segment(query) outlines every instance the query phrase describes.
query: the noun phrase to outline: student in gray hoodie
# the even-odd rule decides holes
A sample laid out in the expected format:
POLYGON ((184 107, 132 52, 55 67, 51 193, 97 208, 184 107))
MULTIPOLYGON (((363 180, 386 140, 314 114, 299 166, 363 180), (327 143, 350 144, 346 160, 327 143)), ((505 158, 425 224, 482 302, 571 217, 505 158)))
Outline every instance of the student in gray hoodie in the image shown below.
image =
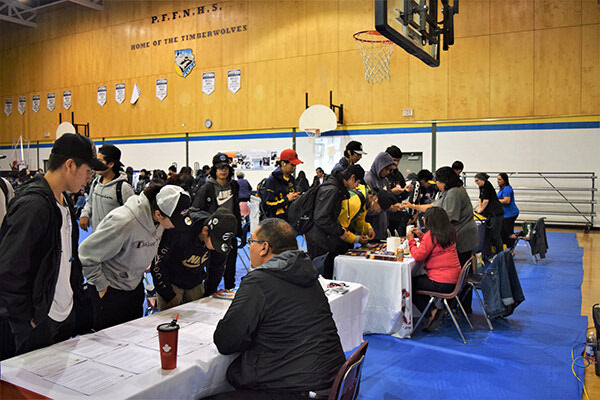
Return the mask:
POLYGON ((155 183, 147 187, 141 195, 130 197, 124 206, 111 211, 92 234, 80 246, 80 257, 83 268, 83 273, 89 283, 94 286, 92 292, 98 296, 91 295, 94 306, 94 329, 98 330, 125 322, 143 316, 144 288, 142 282, 144 274, 155 255, 164 229, 184 229, 191 225, 191 220, 188 215, 190 203, 189 195, 180 187, 172 185, 163 186, 155 183))
MULTIPOLYGON (((393 170, 397 168, 396 163, 390 154, 386 152, 380 152, 376 157, 369 171, 365 175, 365 181, 374 192, 378 193, 382 191, 391 192, 390 184, 386 176, 393 170)), ((377 213, 369 212, 367 215, 367 220, 372 226, 376 235, 375 240, 384 240, 387 238, 388 220, 388 215, 387 211, 397 211, 401 208, 399 203, 391 206, 388 210, 377 213)))
POLYGON ((128 198, 135 194, 133 189, 127 181, 127 176, 123 171, 123 165, 120 161, 121 155, 121 151, 115 146, 111 144, 106 144, 101 147, 98 152, 98 158, 110 168, 104 171, 97 171, 97 178, 93 181, 91 185, 88 199, 82 212, 79 224, 82 229, 87 231, 91 220, 92 232, 96 229, 102 220, 109 212, 118 207, 123 205, 128 198))

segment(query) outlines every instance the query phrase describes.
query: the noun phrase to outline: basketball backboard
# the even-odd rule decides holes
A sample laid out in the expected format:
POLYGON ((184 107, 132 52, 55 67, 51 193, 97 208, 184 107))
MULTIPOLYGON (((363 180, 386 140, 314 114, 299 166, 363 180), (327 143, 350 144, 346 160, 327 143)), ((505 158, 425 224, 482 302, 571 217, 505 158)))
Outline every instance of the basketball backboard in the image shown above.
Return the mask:
POLYGON ((443 7, 443 27, 438 27, 438 0, 375 0, 375 25, 378 32, 430 66, 435 67, 439 66, 440 60, 441 35, 444 35, 444 50, 447 50, 449 45, 453 45, 453 15, 458 12, 458 0, 454 0, 453 6, 449 6, 448 0, 441 0, 443 7))
POLYGON ((335 130, 337 127, 337 118, 335 113, 327 106, 318 104, 309 107, 303 112, 299 119, 299 129, 306 132, 311 132, 318 130, 319 134, 329 131, 335 130))

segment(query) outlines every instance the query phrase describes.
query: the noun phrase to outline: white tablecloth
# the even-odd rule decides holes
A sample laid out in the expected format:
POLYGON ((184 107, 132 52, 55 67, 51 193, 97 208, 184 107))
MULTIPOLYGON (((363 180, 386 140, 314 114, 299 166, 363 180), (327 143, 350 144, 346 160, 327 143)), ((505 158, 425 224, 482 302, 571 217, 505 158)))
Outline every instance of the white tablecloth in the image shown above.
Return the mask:
MULTIPOLYGON (((212 340, 212 336, 217 323, 225 313, 231 302, 227 300, 206 298, 91 334, 82 336, 1 362, 1 379, 51 398, 62 399, 93 397, 115 400, 125 398, 156 399, 195 399, 233 389, 226 380, 226 370, 236 355, 223 356, 218 352, 212 340), (180 324, 177 368, 171 371, 161 370, 156 325, 170 321, 179 313, 180 324)), ((363 317, 369 290, 359 284, 349 283, 349 290, 346 294, 330 293, 328 297, 344 351, 348 351, 362 343, 363 317)), ((323 281, 324 286, 331 281, 323 281)))
POLYGON ((371 333, 394 334, 401 337, 409 337, 411 333, 413 324, 412 317, 412 297, 411 268, 415 261, 397 261, 369 260, 363 257, 351 256, 337 256, 335 260, 333 277, 343 281, 360 283, 369 289, 369 295, 365 315, 365 333, 371 333))

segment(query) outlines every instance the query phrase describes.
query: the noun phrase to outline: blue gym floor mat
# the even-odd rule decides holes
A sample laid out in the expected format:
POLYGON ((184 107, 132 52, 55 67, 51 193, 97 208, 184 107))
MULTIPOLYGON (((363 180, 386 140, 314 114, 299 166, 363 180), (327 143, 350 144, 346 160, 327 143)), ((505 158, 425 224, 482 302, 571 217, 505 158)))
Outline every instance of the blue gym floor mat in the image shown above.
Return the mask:
MULTIPOLYGON (((462 315, 457 317, 468 344, 463 344, 449 317, 434 333, 415 332, 411 339, 401 339, 385 335, 368 335, 369 345, 362 377, 359 399, 570 399, 581 399, 582 387, 571 371, 571 350, 574 345, 585 342, 587 317, 581 315, 581 285, 583 277, 582 257, 583 249, 579 248, 574 233, 548 233, 549 249, 546 259, 534 265, 526 243, 517 247, 515 261, 526 299, 508 318, 493 320, 494 331, 490 333, 476 299, 473 303, 472 321, 476 331, 471 331, 462 315)), ((583 381, 583 372, 578 370, 579 376, 583 381)))

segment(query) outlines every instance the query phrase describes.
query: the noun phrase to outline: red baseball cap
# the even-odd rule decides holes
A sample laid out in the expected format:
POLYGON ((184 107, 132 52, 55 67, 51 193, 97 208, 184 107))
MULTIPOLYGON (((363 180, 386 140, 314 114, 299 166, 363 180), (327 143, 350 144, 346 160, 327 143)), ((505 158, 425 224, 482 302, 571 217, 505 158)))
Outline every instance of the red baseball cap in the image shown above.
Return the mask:
POLYGON ((298 165, 302 163, 303 163, 298 157, 297 152, 292 149, 286 149, 281 152, 280 156, 280 160, 289 162, 294 165, 298 165))

